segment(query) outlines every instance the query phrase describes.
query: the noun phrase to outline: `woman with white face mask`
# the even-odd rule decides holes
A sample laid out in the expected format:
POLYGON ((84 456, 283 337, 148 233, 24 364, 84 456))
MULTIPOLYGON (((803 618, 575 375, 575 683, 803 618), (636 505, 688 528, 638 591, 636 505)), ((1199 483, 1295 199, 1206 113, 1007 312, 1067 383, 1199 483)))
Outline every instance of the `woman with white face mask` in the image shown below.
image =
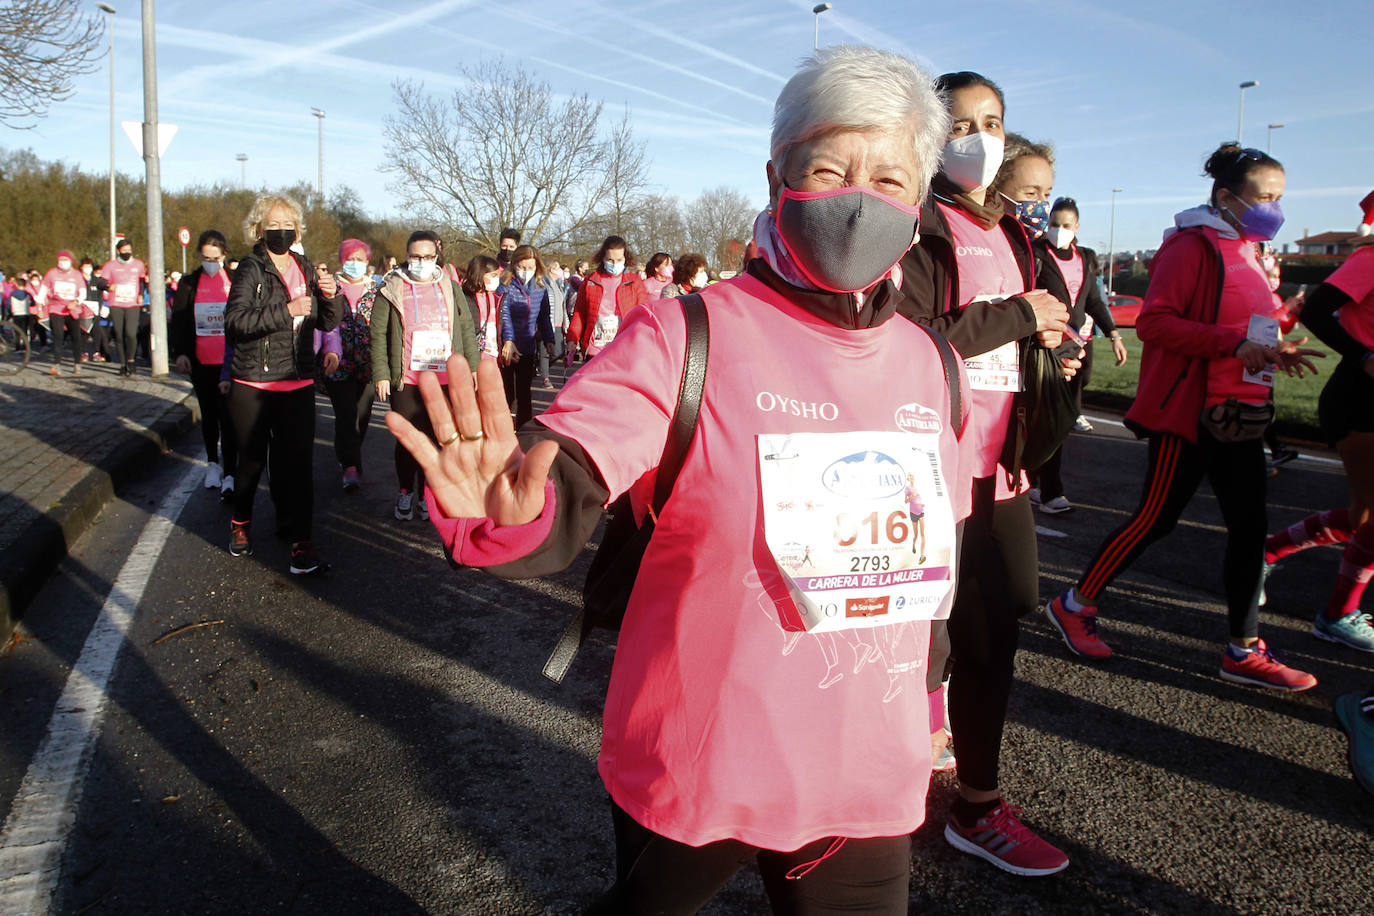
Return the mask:
POLYGON ((473 317, 481 359, 499 360, 501 342, 500 297, 498 291, 500 286, 503 269, 497 260, 488 255, 478 254, 467 263, 462 286, 463 291, 473 304, 473 317))
MULTIPOLYGON (((1081 407, 1082 392, 1090 379, 1094 331, 1099 330, 1110 339, 1116 366, 1123 365, 1128 357, 1126 346, 1095 281, 1098 271, 1098 262, 1094 250, 1077 245, 1078 209, 1072 198, 1060 197, 1049 210, 1044 235, 1033 242, 1037 268, 1037 285, 1047 289, 1070 309, 1069 325, 1084 340, 1081 366, 1070 382, 1070 386, 1081 407)), ((1060 448, 1032 477, 1038 492, 1032 490, 1032 502, 1039 501, 1039 512, 1052 515, 1072 511, 1073 505, 1066 499, 1062 477, 1063 457, 1070 444, 1067 440, 1060 448)), ((1077 429, 1081 432, 1091 431, 1092 427, 1080 414, 1077 429)))
POLYGON ((527 244, 514 249, 510 266, 504 272, 497 293, 500 298, 501 343, 500 360, 507 399, 514 415, 517 429, 533 417, 532 400, 532 386, 540 348, 551 356, 554 344, 550 299, 543 264, 536 249, 527 244))
POLYGON ((657 252, 649 260, 646 266, 644 284, 650 300, 661 298, 662 290, 674 281, 675 273, 675 265, 673 259, 669 254, 662 252, 657 252))
MULTIPOLYGON (((1021 428, 1013 410, 1023 349, 1037 333, 1046 347, 1059 347, 1069 309, 1035 284, 1030 243, 1010 200, 989 190, 1004 160, 1004 103, 1001 90, 984 76, 966 71, 937 77, 952 120, 941 168, 932 185, 932 198, 922 212, 920 243, 902 260, 907 317, 944 333, 965 359, 972 389, 970 422, 978 445, 972 495, 972 513, 964 528, 959 586, 947 630, 955 667, 949 686, 949 718, 957 750, 959 794, 949 813, 944 835, 951 845, 1009 872, 1029 876, 1053 874, 1067 867, 1068 857, 1028 829, 999 793, 1000 748, 1022 617, 1037 609, 1039 593, 1035 525, 1027 493, 1030 485, 1020 467, 1021 428)), ((928 673, 932 709, 939 705, 940 677, 945 665, 937 635, 928 673)))
POLYGON ((659 298, 675 298, 697 292, 706 287, 709 283, 706 258, 696 253, 687 253, 680 256, 674 266, 674 282, 665 285, 659 298))
POLYGON ((80 323, 86 312, 86 282, 80 270, 76 269, 72 254, 68 251, 60 251, 57 258, 57 265, 46 273, 42 282, 53 340, 52 349, 54 364, 49 373, 58 377, 62 361, 62 349, 64 333, 71 338, 74 375, 80 374, 81 358, 85 351, 86 334, 80 323))
MULTIPOLYGON (((465 371, 453 383, 471 388, 471 373, 477 369, 479 354, 472 307, 458 284, 450 280, 443 269, 441 238, 433 231, 417 230, 408 239, 406 261, 388 274, 374 302, 371 324, 371 371, 378 400, 391 402, 391 410, 423 430, 429 426, 416 384, 421 372, 434 372, 445 391, 450 381, 445 364, 451 355, 465 359, 465 371)), ((425 477, 411 454, 398 443, 395 452, 398 494, 393 513, 397 520, 410 521, 416 510, 416 493, 423 494, 425 477)), ((418 508, 422 518, 428 517, 422 494, 418 508)))

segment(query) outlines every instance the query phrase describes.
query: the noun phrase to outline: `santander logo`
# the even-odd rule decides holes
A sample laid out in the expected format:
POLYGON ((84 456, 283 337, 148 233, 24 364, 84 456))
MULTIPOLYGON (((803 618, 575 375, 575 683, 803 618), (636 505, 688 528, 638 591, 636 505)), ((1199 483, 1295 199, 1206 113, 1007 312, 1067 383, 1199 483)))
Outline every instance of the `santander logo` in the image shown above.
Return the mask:
POLYGON ((911 403, 898 408, 894 416, 895 425, 903 432, 918 433, 941 434, 943 427, 941 418, 937 411, 919 404, 911 403))

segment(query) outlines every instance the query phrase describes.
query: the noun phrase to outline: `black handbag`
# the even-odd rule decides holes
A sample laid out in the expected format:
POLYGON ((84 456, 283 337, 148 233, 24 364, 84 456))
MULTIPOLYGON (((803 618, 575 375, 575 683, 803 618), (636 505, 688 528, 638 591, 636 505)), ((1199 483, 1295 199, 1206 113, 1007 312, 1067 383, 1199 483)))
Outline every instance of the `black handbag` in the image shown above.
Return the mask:
POLYGON ((1045 464, 1059 449, 1072 431, 1079 411, 1069 380, 1064 377, 1059 352, 1045 348, 1036 338, 1024 347, 1022 362, 1022 391, 1016 396, 1013 422, 1024 424, 1018 469, 1009 464, 1003 465, 1014 469, 1036 470, 1045 464))

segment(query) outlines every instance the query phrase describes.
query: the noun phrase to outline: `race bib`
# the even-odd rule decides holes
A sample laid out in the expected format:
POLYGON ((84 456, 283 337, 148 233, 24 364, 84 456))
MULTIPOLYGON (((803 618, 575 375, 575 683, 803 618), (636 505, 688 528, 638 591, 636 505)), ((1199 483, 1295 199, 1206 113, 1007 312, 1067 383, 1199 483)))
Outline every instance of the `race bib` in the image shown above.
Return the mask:
POLYGON ((591 342, 598 347, 603 347, 617 336, 620 319, 618 315, 611 314, 599 317, 595 326, 591 342))
POLYGON ((955 571, 955 528, 952 505, 939 457, 939 416, 930 410, 933 433, 873 432, 760 435, 757 439, 762 490, 765 540, 795 604, 795 616, 786 622, 791 630, 832 631, 948 617, 955 571))
POLYGON ((1019 345, 1013 340, 993 350, 965 360, 965 364, 971 388, 977 390, 1018 393, 1022 390, 1019 345))
POLYGON ((77 297, 77 291, 75 283, 70 281, 58 280, 53 283, 52 287, 54 296, 58 299, 64 301, 74 301, 77 297))
POLYGON ((1082 326, 1079 331, 1080 336, 1086 341, 1091 341, 1095 325, 1094 320, 1091 315, 1085 314, 1082 326))
POLYGON ((113 297, 116 301, 121 302, 132 303, 136 301, 138 290, 138 286, 137 282, 122 282, 115 284, 114 289, 113 297))
POLYGON ((416 330, 412 335, 411 355, 409 368, 413 371, 429 371, 442 372, 446 370, 446 362, 451 354, 451 336, 448 332, 440 330, 416 330))
MULTIPOLYGON (((1247 330, 1247 340, 1268 347, 1276 347, 1280 338, 1280 324, 1278 320, 1268 316, 1251 314, 1247 330)), ((1243 370, 1243 380, 1248 383, 1263 385, 1272 388, 1274 383, 1274 368, 1271 364, 1258 372, 1243 370)))
POLYGON ((196 302, 194 306, 194 314, 196 335, 200 337, 224 337, 224 319, 226 303, 222 302, 196 302))

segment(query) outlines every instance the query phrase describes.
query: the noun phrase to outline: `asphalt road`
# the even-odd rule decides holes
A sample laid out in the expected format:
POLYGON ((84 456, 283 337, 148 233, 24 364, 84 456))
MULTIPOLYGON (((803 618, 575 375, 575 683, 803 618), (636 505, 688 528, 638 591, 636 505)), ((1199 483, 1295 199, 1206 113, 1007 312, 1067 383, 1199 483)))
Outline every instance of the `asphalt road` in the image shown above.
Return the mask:
MULTIPOLYGON (((588 646, 562 687, 542 679, 540 667, 576 602, 585 562, 552 579, 511 584, 448 566, 427 523, 393 520, 392 443, 376 412, 361 493, 341 493, 331 455, 332 415, 321 399, 315 538, 334 571, 319 580, 288 576, 286 544, 273 538, 270 501, 260 493, 255 557, 234 559, 226 551, 229 510, 197 487, 160 552, 113 680, 51 901, 52 913, 574 913, 610 883, 613 857, 608 804, 595 771, 600 706, 613 654, 605 639, 588 646), (187 623, 211 623, 155 641, 187 623)), ((1025 621, 1003 758, 1004 792, 1032 824, 1070 852, 1071 869, 1050 879, 1017 879, 952 851, 940 835, 954 780, 937 774, 913 861, 912 913, 1368 913, 1374 896, 1374 801, 1351 781, 1330 706, 1337 694, 1369 685, 1373 659, 1311 638, 1310 617, 1324 602, 1340 555, 1323 549, 1289 560, 1273 577, 1261 634, 1292 663, 1318 674, 1317 689, 1288 697, 1227 684, 1215 676, 1226 631, 1220 588, 1221 527, 1214 501, 1205 487, 1172 537, 1152 550, 1102 601, 1103 633, 1118 655, 1105 665, 1075 662, 1042 617, 1025 621)), ((74 660, 147 520, 200 454, 194 433, 111 506, 35 602, 25 621, 30 637, 0 661, 0 818, 7 817, 74 660)), ((1050 596, 1079 571, 1098 542, 1134 506, 1145 449, 1119 429, 1100 423, 1098 432, 1070 440, 1065 477, 1075 513, 1041 520, 1042 594, 1050 596)), ((1271 481, 1271 529, 1347 499, 1339 467, 1300 461, 1271 481)), ((744 872, 707 909, 716 914, 767 912, 760 882, 744 872)))

